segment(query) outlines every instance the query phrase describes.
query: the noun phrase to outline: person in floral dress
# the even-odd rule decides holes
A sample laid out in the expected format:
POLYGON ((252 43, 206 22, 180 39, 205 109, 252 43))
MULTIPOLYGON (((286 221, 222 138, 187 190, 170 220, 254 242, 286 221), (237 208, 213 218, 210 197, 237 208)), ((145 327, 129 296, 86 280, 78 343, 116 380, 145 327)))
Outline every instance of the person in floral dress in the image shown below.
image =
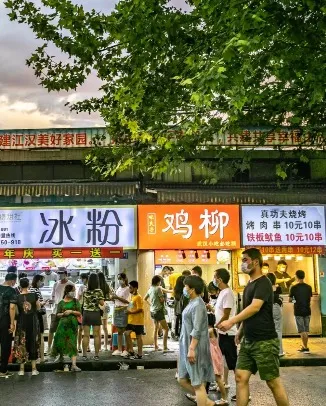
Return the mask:
POLYGON ((81 306, 79 302, 75 297, 75 285, 66 285, 64 292, 63 300, 60 301, 58 305, 57 316, 60 320, 57 329, 52 349, 52 356, 55 357, 60 356, 61 358, 65 355, 71 357, 72 363, 71 371, 80 373, 81 369, 77 367, 76 363, 78 351, 77 348, 78 324, 78 320, 81 316, 81 306))

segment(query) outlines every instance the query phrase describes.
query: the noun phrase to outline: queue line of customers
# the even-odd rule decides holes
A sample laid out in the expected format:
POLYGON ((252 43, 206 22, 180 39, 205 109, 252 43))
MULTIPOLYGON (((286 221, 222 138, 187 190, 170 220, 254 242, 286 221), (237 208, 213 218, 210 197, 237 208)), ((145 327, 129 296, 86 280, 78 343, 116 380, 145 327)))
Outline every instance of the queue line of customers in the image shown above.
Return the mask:
MULTIPOLYGON (((69 356, 72 361, 72 371, 76 372, 80 371, 76 364, 78 352, 78 343, 82 343, 83 360, 87 360, 91 327, 93 331, 95 353, 94 360, 99 360, 99 353, 101 345, 101 324, 107 324, 108 310, 105 304, 106 300, 124 300, 121 315, 121 329, 125 335, 126 345, 125 355, 131 358, 142 358, 142 336, 144 332, 144 317, 143 300, 138 293, 138 282, 132 280, 129 284, 125 274, 119 274, 120 284, 126 298, 120 297, 121 289, 112 293, 103 275, 94 273, 83 277, 83 286, 76 296, 75 285, 67 279, 67 273, 64 269, 59 275, 59 280, 54 284, 52 297, 55 305, 55 313, 51 315, 51 345, 48 350, 50 356, 62 361, 64 356, 69 356), (138 354, 134 354, 131 335, 134 331, 136 335, 138 346, 138 354)), ((30 361, 32 365, 32 375, 38 375, 37 366, 37 360, 42 359, 41 351, 44 346, 43 334, 44 330, 43 318, 45 311, 45 304, 40 291, 43 281, 41 275, 35 276, 31 285, 28 278, 23 276, 19 280, 19 285, 16 289, 17 274, 8 271, 4 284, 0 286, 0 343, 2 348, 0 377, 10 375, 7 370, 8 360, 12 351, 13 360, 20 364, 19 375, 24 375, 26 362, 30 361), (14 348, 11 352, 12 335, 14 334, 14 348)), ((118 325, 119 318, 114 319, 118 325)), ((115 314, 120 310, 117 306, 115 314)))

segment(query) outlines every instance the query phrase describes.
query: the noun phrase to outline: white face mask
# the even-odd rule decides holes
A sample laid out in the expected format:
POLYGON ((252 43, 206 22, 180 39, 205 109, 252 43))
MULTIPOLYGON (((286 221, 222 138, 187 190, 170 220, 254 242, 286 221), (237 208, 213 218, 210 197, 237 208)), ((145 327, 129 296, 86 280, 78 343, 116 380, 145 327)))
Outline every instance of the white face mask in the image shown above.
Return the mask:
POLYGON ((75 292, 69 292, 66 296, 69 298, 75 298, 75 292))
POLYGON ((248 264, 246 263, 242 263, 241 266, 241 270, 243 273, 247 273, 248 271, 248 264))

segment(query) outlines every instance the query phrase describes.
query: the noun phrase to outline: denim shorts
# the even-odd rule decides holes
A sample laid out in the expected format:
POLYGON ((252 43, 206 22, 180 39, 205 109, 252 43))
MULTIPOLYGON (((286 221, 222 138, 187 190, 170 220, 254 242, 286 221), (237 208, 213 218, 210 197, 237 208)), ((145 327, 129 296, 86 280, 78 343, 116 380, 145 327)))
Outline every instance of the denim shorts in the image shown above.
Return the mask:
POLYGON ((295 319, 297 327, 298 333, 309 332, 310 318, 310 316, 295 316, 295 319))

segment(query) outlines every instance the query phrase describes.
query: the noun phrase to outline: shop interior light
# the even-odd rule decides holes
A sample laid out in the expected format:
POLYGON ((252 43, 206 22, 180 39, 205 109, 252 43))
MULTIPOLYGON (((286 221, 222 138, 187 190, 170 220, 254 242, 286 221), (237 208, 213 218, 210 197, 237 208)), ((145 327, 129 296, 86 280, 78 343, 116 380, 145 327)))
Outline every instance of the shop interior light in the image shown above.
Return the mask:
POLYGON ((285 260, 291 260, 292 258, 292 256, 290 255, 286 255, 285 258, 285 260))
POLYGON ((279 256, 274 256, 274 260, 277 261, 278 261, 282 258, 279 256))
POLYGON ((198 259, 199 257, 199 255, 196 249, 195 252, 195 258, 198 259))
POLYGON ((299 261, 303 260, 303 256, 298 256, 296 257, 297 261, 299 261))
POLYGON ((263 256, 263 260, 266 261, 270 258, 267 256, 263 256))

